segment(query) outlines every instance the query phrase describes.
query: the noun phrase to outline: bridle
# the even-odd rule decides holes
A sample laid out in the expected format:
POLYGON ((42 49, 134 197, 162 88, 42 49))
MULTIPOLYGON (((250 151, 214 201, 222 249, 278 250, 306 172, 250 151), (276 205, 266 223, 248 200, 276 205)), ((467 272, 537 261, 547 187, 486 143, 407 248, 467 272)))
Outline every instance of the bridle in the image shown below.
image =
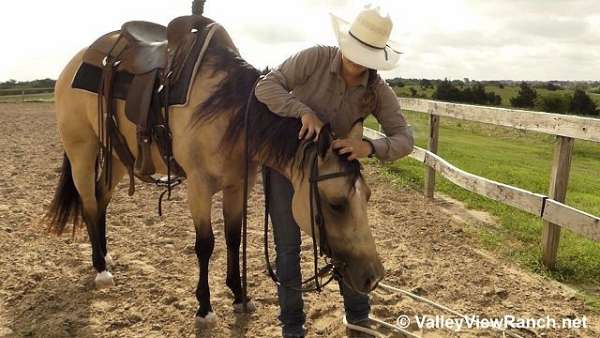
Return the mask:
MULTIPOLYGON (((265 202, 264 229, 264 256, 268 272, 271 278, 277 285, 301 292, 319 292, 335 278, 341 278, 338 270, 345 269, 345 262, 335 259, 333 251, 327 240, 327 234, 322 209, 321 198, 318 187, 319 182, 341 177, 350 176, 349 172, 340 172, 320 175, 318 164, 319 153, 316 148, 311 163, 309 182, 309 198, 314 265, 314 276, 303 281, 299 287, 285 284, 280 281, 272 267, 269 252, 269 206, 270 184, 270 169, 265 167, 265 202), (326 264, 323 268, 319 268, 319 257, 323 257, 326 264), (319 232, 319 244, 317 247, 316 228, 319 232), (303 286, 313 282, 314 286, 303 286), (323 282, 322 278, 327 278, 323 282)), ((248 122, 250 106, 255 98, 255 92, 256 84, 262 79, 261 75, 253 85, 246 104, 244 119, 245 141, 245 168, 243 192, 242 237, 242 277, 243 309, 247 312, 247 222, 249 170, 250 155, 249 151, 248 122)), ((317 147, 317 144, 313 142, 306 147, 317 147)))
MULTIPOLYGON (((336 178, 349 176, 350 172, 340 172, 320 175, 318 164, 319 153, 315 151, 311 163, 309 182, 309 203, 311 226, 311 233, 313 248, 314 276, 302 281, 300 287, 290 285, 286 285, 281 282, 273 270, 269 253, 269 224, 270 168, 262 167, 265 171, 264 180, 265 191, 264 232, 264 256, 268 272, 271 278, 276 284, 296 291, 305 292, 321 292, 323 287, 330 283, 335 277, 339 277, 338 269, 343 269, 346 263, 335 259, 333 250, 329 244, 325 224, 325 219, 323 215, 321 199, 318 187, 318 182, 336 178), (319 257, 322 257, 326 263, 325 267, 319 268, 319 257), (316 229, 318 229, 319 235, 319 244, 317 247, 316 238, 316 229), (303 287, 311 282, 314 281, 314 286, 303 287), (321 279, 329 274, 330 276, 323 282, 321 279)), ((317 146, 314 143, 308 146, 317 146)))

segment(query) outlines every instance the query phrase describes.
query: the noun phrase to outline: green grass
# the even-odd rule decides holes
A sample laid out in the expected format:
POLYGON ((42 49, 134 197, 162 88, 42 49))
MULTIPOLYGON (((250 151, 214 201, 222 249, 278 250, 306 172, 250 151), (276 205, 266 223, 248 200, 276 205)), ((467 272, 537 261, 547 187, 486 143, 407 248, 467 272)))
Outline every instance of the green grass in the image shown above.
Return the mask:
MULTIPOLYGON (((540 264, 542 222, 536 217, 470 192, 456 186, 438 175, 436 190, 465 203, 467 207, 486 211, 498 218, 501 227, 489 228, 479 228, 477 232, 484 246, 509 258, 530 270, 578 287, 582 290, 597 290, 583 293, 590 305, 600 311, 600 296, 598 292, 600 285, 600 244, 586 239, 567 230, 562 231, 556 271, 548 271, 540 264)), ((440 129, 439 154, 455 166, 474 174, 538 193, 546 194, 548 190, 554 140, 552 136, 471 122, 442 118, 440 129)), ((600 215, 600 144, 576 140, 567 198, 567 204, 595 215, 600 215)), ((424 166, 411 158, 383 165, 384 170, 402 184, 422 190, 424 173, 424 166)), ((406 117, 413 126, 416 144, 426 148, 428 131, 426 114, 406 112, 406 117)), ((370 127, 375 127, 375 121, 369 120, 370 127)))

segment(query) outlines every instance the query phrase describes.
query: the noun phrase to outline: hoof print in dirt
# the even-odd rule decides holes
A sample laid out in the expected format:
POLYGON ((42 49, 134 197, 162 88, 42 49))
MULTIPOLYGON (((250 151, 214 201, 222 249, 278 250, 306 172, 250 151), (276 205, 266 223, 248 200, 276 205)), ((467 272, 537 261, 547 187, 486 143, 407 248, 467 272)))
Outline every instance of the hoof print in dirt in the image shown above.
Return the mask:
POLYGON ((114 281, 113 277, 111 273, 107 271, 98 274, 95 279, 95 285, 97 289, 101 289, 110 288, 110 287, 114 286, 114 281))

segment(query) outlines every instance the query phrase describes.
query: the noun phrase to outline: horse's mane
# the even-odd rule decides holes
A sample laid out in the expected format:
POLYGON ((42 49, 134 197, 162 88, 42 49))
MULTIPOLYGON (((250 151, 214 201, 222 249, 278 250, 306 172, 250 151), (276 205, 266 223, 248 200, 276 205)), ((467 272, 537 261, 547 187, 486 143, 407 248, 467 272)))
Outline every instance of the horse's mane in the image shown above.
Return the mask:
MULTIPOLYGON (((256 99, 254 95, 249 99, 250 94, 259 76, 266 74, 268 69, 260 71, 248 63, 234 51, 228 48, 218 46, 207 49, 207 56, 214 73, 221 71, 227 72, 225 76, 216 87, 214 93, 194 110, 194 123, 199 123, 210 120, 221 114, 231 114, 230 122, 220 141, 223 152, 231 149, 240 139, 244 134, 245 116, 246 108, 249 102, 247 129, 248 133, 248 148, 250 156, 262 155, 275 165, 282 167, 290 164, 304 168, 306 155, 314 150, 311 143, 302 143, 297 136, 301 127, 300 119, 282 117, 270 111, 266 105, 256 99), (303 147, 302 156, 296 156, 301 145, 303 147)), ((360 176, 360 165, 358 161, 348 161, 344 156, 340 157, 343 169, 353 174, 354 179, 360 176)))

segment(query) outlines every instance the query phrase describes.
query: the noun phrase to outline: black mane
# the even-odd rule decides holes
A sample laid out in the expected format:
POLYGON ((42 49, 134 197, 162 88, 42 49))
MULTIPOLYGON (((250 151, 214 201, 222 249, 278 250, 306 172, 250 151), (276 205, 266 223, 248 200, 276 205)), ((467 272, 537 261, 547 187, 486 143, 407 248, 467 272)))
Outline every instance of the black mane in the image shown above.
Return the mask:
MULTIPOLYGON (((212 47, 207 50, 207 55, 214 72, 223 70, 227 73, 211 96, 196 108, 194 115, 195 123, 211 120, 220 114, 226 113, 231 114, 231 119, 220 143, 223 150, 226 151, 239 141, 244 134, 245 116, 246 108, 249 103, 247 127, 249 144, 248 145, 250 156, 260 155, 264 156, 277 166, 283 167, 291 163, 302 168, 305 164, 304 159, 313 147, 307 144, 300 158, 295 157, 302 143, 297 136, 301 127, 300 119, 282 117, 270 111, 266 105, 257 100, 255 96, 249 97, 256 83, 260 76, 266 74, 268 68, 261 72, 248 63, 234 51, 223 47, 212 47)), ((360 175, 360 165, 358 161, 349 161, 343 155, 340 159, 344 170, 352 173, 353 181, 360 175)))

